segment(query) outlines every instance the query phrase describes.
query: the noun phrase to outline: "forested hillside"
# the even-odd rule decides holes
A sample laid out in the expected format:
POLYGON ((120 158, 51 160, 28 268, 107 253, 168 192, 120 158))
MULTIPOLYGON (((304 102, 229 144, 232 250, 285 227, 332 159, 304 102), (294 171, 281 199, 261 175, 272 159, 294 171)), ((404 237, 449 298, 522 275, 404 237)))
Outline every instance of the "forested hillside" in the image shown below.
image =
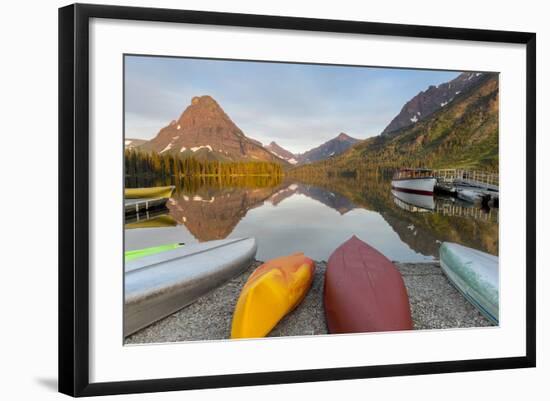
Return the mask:
POLYGON ((360 142, 341 155, 331 159, 295 168, 290 173, 296 175, 317 175, 321 174, 354 175, 362 171, 392 169, 404 167, 457 168, 469 168, 490 171, 498 171, 499 93, 498 74, 485 74, 484 78, 479 80, 478 84, 465 93, 460 94, 456 99, 427 118, 413 125, 394 132, 389 135, 380 135, 360 142))

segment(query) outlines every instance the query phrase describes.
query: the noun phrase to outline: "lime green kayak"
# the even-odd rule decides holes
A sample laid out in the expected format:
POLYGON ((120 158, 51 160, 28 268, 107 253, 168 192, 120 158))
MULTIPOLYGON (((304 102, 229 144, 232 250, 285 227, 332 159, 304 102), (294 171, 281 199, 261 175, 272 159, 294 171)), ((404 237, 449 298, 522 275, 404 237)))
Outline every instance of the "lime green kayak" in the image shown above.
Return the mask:
POLYGON ((166 244, 158 246, 145 248, 136 250, 126 251, 125 254, 125 262, 127 262, 141 258, 147 256, 153 255, 170 250, 176 249, 183 245, 183 243, 174 243, 170 244, 166 244))

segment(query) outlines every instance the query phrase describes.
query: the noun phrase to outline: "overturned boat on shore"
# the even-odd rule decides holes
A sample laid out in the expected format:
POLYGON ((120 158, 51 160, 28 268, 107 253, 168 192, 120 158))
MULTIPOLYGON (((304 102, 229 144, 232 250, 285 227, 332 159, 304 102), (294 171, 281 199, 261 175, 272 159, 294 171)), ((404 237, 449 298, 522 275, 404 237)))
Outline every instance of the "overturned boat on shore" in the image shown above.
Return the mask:
POLYGON ((301 252, 291 255, 270 260, 259 267, 250 275, 241 292, 234 312, 232 321, 231 338, 253 338, 264 337, 274 328, 276 324, 301 303, 311 286, 315 269, 315 263, 301 252))
POLYGON ((498 257, 490 254, 454 243, 444 242, 440 248, 440 263, 441 267, 453 285, 463 294, 466 299, 494 324, 498 325, 499 321, 499 270, 498 257))
POLYGON ((125 265, 124 284, 125 294, 124 317, 124 336, 127 336, 165 317, 194 302, 201 296, 218 287, 248 268, 253 261, 257 250, 256 240, 252 238, 238 238, 212 241, 176 247, 162 252, 158 252, 129 261, 125 265))
POLYGON ((329 258, 325 275, 324 298, 325 314, 329 333, 333 334, 412 330, 413 324, 408 295, 402 276, 393 263, 381 253, 355 236, 353 236, 334 251, 329 258))

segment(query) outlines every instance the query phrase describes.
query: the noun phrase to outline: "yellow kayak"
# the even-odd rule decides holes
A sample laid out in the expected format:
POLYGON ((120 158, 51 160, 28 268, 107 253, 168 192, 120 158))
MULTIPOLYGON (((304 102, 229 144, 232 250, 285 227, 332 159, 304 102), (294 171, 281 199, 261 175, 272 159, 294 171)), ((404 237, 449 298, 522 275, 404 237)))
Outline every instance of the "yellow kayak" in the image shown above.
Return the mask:
POLYGON ((175 188, 175 186, 164 186, 160 187, 138 188, 125 188, 124 194, 126 199, 149 198, 170 198, 171 195, 175 188))
POLYGON ((300 304, 307 293, 311 285, 315 268, 314 262, 301 253, 297 253, 292 255, 273 259, 258 267, 249 277, 242 290, 235 309, 232 323, 231 338, 254 338, 266 336, 282 318, 300 304))

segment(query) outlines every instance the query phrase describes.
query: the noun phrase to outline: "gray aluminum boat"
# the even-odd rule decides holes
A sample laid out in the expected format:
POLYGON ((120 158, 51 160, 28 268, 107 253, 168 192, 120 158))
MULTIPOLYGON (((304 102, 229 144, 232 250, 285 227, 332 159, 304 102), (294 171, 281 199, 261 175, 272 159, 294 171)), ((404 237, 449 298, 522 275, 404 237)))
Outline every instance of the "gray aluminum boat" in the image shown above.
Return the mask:
POLYGON ((157 254, 145 257, 125 263, 125 296, 124 319, 124 336, 127 336, 156 321, 173 313, 197 300, 201 296, 223 284, 230 279, 246 270, 252 263, 256 254, 257 246, 255 238, 238 238, 212 241, 184 246, 157 254))

